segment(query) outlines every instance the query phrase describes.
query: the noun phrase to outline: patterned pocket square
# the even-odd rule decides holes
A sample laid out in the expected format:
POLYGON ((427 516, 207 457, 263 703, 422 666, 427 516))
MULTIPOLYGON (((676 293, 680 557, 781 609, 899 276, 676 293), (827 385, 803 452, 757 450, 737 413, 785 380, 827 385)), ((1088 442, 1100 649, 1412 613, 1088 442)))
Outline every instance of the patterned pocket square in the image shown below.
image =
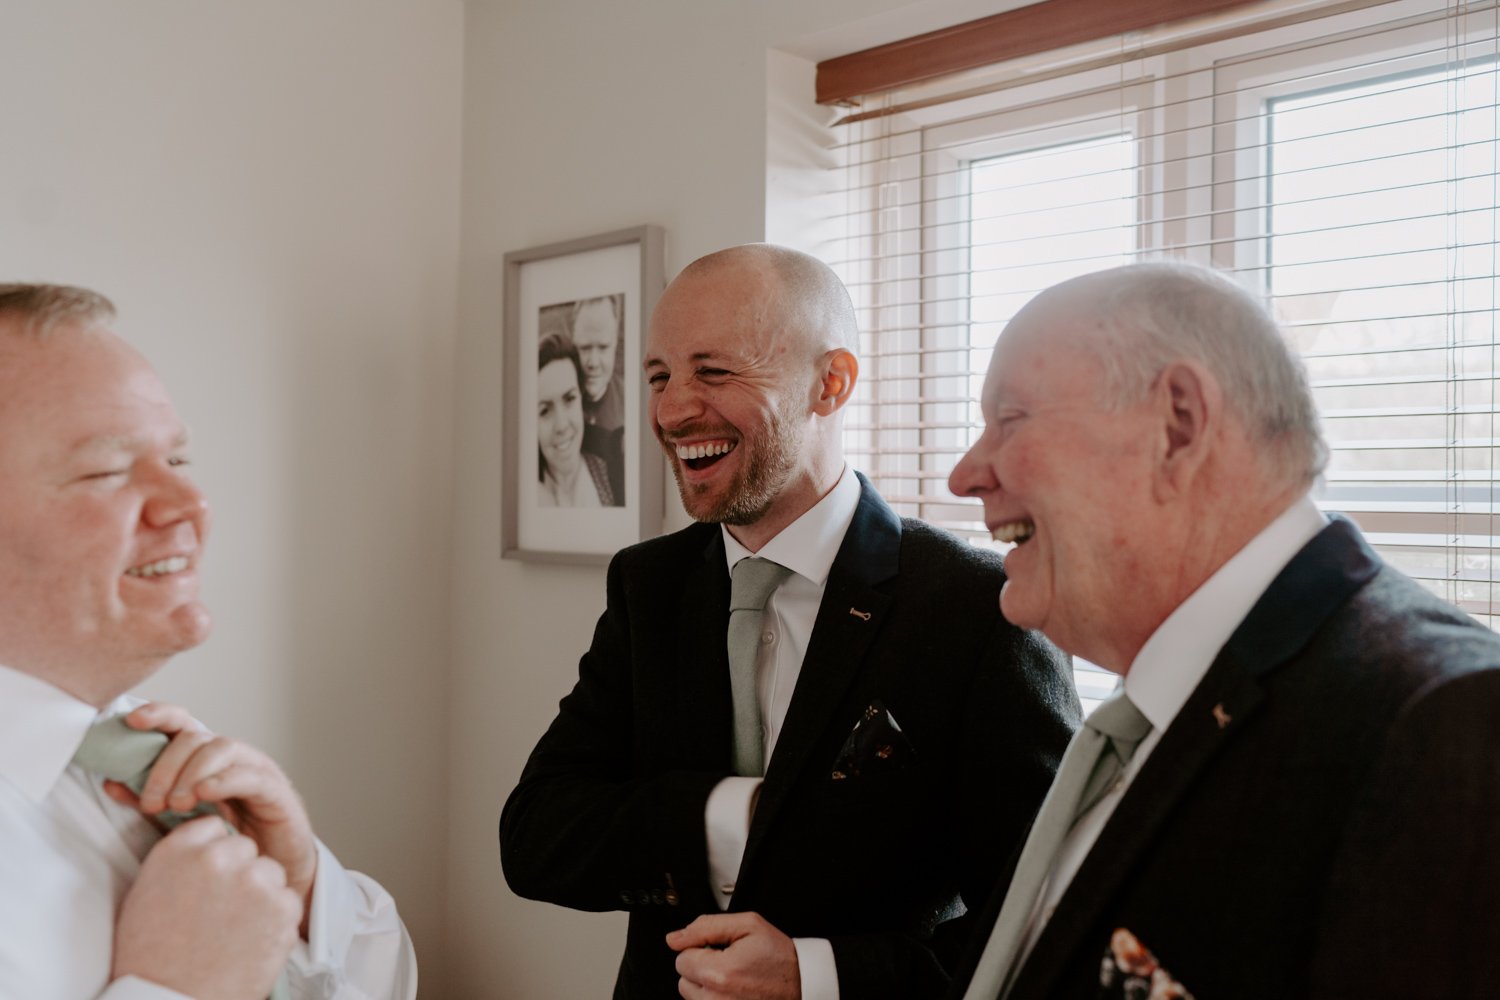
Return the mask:
POLYGON ((915 750, 887 708, 878 700, 867 706, 841 748, 830 775, 831 780, 839 781, 858 778, 871 773, 899 770, 915 762, 915 750))
POLYGON ((1193 1000, 1192 994, 1172 977, 1132 932, 1120 927, 1112 934, 1109 946, 1101 963, 1099 997, 1103 1000, 1193 1000))

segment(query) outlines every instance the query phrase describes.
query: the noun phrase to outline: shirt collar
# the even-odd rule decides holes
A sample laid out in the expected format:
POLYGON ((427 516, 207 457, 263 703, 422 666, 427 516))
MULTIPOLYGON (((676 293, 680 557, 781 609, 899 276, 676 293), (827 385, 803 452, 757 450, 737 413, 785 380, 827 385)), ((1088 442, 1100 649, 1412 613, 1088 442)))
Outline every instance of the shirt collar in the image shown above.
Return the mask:
POLYGON ((1218 653, 1266 589, 1297 552, 1328 523, 1309 496, 1298 499, 1214 573, 1164 620, 1138 652, 1123 682, 1126 694, 1158 731, 1165 730, 1209 668, 1218 653))
POLYGON ((0 666, 0 777, 9 781, 34 802, 39 802, 47 796, 81 744, 89 727, 103 714, 115 714, 113 705, 102 713, 39 678, 8 667, 0 666))
POLYGON ((752 553, 737 541, 725 526, 720 525, 725 545, 726 568, 729 572, 743 558, 757 556, 768 559, 784 566, 818 586, 823 586, 857 508, 861 492, 858 480, 845 465, 838 482, 821 500, 770 540, 758 552, 752 553))

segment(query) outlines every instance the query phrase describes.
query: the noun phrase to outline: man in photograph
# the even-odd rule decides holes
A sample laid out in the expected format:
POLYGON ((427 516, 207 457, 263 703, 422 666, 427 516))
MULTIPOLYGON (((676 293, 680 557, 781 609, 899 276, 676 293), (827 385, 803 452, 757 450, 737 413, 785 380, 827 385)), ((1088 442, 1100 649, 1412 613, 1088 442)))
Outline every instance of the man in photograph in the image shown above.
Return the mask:
POLYGON ((624 424, 623 374, 616 361, 622 337, 622 296, 617 294, 582 299, 573 304, 571 328, 572 338, 579 352, 584 374, 584 410, 587 423, 604 431, 616 431, 624 424))
POLYGON ((652 426, 674 472, 685 509, 699 524, 618 552, 608 571, 606 606, 570 694, 529 760, 501 818, 501 857, 509 885, 523 896, 587 910, 626 909, 631 918, 614 997, 919 998, 940 996, 973 929, 972 913, 996 888, 1005 857, 1021 840, 1079 715, 1068 662, 1037 636, 1016 629, 992 614, 1003 578, 998 557, 916 520, 900 518, 842 458, 841 416, 858 379, 857 330, 849 296, 830 268, 808 255, 766 244, 714 253, 688 266, 666 290, 652 317, 644 359, 652 426))
POLYGON ((1094 711, 1073 741, 1008 883, 985 917, 992 929, 951 995, 969 1000, 1066 1000, 1118 996, 1226 998, 1495 997, 1500 969, 1500 638, 1379 559, 1350 520, 1324 517, 1308 494, 1327 458, 1306 376, 1264 306, 1225 276, 1186 265, 1150 262, 1087 275, 1047 289, 1019 312, 1000 337, 982 391, 983 434, 950 476, 953 493, 981 499, 994 537, 1017 545, 1007 558, 1000 613, 1124 678, 1119 693, 1094 711))
POLYGON ((0 284, 0 920, 0 994, 6 997, 120 1000, 234 1000, 363 998, 409 1000, 417 995, 413 948, 389 895, 370 878, 345 870, 313 834, 306 810, 288 778, 269 757, 248 745, 206 732, 182 709, 125 696, 177 654, 207 639, 210 617, 199 599, 199 568, 209 524, 209 505, 188 474, 188 435, 161 383, 144 359, 108 329, 113 307, 93 292, 65 286, 0 284))

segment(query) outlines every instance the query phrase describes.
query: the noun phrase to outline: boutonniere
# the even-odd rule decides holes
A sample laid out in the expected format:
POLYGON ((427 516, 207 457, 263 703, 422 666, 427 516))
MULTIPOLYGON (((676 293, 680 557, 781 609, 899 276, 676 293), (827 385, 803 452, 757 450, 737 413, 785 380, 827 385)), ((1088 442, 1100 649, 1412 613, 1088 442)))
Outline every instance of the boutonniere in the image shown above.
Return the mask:
POLYGON ((1114 931, 1100 969, 1101 997, 1124 1000, 1193 1000, 1192 995, 1182 984, 1178 983, 1131 931, 1120 927, 1114 931))

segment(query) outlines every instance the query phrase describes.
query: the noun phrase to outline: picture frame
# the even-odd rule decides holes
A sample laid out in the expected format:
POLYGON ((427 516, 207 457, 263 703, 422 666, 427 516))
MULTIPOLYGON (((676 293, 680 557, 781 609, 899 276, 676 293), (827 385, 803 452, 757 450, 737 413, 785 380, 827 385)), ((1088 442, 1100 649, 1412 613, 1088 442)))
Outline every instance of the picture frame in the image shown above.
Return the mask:
POLYGON ((665 463, 649 422, 646 388, 641 373, 646 331, 654 306, 665 286, 665 238, 663 228, 645 225, 504 254, 504 273, 501 543, 503 559, 602 566, 621 548, 661 532, 665 463))

